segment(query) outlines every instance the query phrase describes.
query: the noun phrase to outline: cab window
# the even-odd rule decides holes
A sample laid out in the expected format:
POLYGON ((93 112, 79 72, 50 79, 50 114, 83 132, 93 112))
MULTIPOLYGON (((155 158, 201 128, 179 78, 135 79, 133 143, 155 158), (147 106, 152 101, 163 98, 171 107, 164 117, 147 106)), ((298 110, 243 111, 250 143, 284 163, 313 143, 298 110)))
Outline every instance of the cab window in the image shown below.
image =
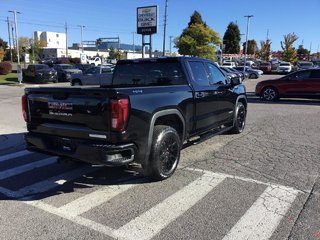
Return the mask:
POLYGON ((207 64, 209 71, 209 79, 211 84, 224 84, 226 83, 226 79, 224 75, 215 65, 211 63, 207 63, 207 64))
POLYGON ((189 61, 189 66, 190 66, 193 77, 194 82, 198 85, 201 86, 207 86, 211 85, 209 83, 208 75, 206 71, 204 63, 200 61, 189 61))

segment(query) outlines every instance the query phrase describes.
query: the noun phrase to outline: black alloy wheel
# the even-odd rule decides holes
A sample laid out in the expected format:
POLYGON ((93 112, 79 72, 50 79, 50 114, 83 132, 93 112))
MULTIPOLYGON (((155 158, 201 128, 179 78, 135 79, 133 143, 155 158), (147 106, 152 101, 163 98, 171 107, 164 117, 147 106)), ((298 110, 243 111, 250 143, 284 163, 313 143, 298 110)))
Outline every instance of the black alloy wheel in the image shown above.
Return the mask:
POLYGON ((234 123, 234 125, 231 131, 231 133, 237 134, 242 133, 245 127, 246 115, 246 109, 243 103, 242 102, 238 102, 237 104, 235 116, 234 123))
POLYGON ((153 180, 163 180, 169 178, 175 171, 177 167, 180 157, 181 145, 181 141, 179 136, 176 130, 170 126, 160 125, 156 125, 154 128, 153 139, 151 149, 150 156, 148 164, 144 168, 147 177, 153 180))

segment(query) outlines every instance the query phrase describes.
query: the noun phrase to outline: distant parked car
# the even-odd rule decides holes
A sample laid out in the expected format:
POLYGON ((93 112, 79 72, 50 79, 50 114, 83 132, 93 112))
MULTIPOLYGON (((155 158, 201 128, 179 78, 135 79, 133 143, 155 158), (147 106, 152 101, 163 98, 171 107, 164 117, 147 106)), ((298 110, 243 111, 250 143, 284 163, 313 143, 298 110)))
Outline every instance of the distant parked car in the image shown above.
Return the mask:
POLYGON ((242 73, 245 69, 245 73, 246 71, 249 75, 250 80, 251 79, 256 78, 258 78, 263 75, 263 71, 255 69, 253 69, 249 67, 245 67, 241 66, 243 67, 235 67, 233 68, 239 71, 242 71, 242 73))
POLYGON ((56 83, 58 80, 57 75, 57 71, 49 67, 48 65, 44 64, 32 64, 28 65, 27 69, 23 69, 22 73, 23 75, 23 81, 26 82, 32 82, 41 83, 52 82, 56 83))
POLYGON ((247 72, 243 72, 242 70, 242 72, 237 70, 233 68, 227 68, 240 76, 242 80, 246 79, 250 76, 249 75, 247 72))
POLYGON ((301 70, 313 68, 314 66, 312 62, 304 61, 298 61, 296 66, 296 70, 301 70))
POLYGON ((74 67, 73 65, 69 64, 56 64, 52 67, 57 71, 58 75, 58 81, 61 82, 70 81, 71 79, 71 75, 74 74, 78 74, 83 72, 81 70, 74 67))
POLYGON ((226 67, 236 67, 236 66, 235 62, 227 61, 225 62, 223 62, 221 66, 226 67))
POLYGON ((78 85, 108 85, 111 83, 112 77, 112 70, 110 67, 98 66, 90 68, 82 74, 73 74, 72 77, 70 84, 73 86, 78 85))
POLYGON ((83 72, 84 72, 88 69, 94 66, 90 65, 92 64, 77 64, 76 63, 75 68, 79 69, 83 72))
POLYGON ((307 70, 301 70, 287 75, 281 78, 277 79, 267 80, 259 82, 256 86, 255 94, 265 100, 270 101, 276 100, 282 97, 292 97, 296 98, 300 97, 307 98, 320 98, 320 69, 311 69, 307 70))
POLYGON ((287 62, 280 62, 277 68, 277 72, 280 73, 290 73, 292 71, 292 67, 291 63, 287 62))
POLYGON ((261 62, 259 65, 259 70, 262 70, 264 74, 269 73, 271 73, 272 69, 272 66, 270 62, 261 62))
POLYGON ((231 83, 231 79, 235 77, 239 77, 237 74, 229 70, 228 71, 229 67, 220 67, 220 68, 225 75, 231 83))

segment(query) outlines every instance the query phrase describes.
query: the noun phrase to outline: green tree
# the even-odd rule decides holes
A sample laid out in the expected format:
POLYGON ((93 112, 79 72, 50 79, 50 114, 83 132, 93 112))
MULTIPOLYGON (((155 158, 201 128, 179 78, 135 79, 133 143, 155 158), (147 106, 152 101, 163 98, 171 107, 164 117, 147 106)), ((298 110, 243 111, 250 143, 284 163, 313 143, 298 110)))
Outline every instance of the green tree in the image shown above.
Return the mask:
POLYGON ((206 25, 207 24, 203 21, 201 16, 199 12, 198 11, 194 11, 193 15, 190 18, 190 22, 188 23, 188 27, 191 27, 192 24, 202 24, 206 25))
POLYGON ((209 59, 216 60, 216 47, 221 43, 221 39, 217 32, 216 32, 205 24, 202 20, 201 16, 196 10, 192 16, 191 15, 190 21, 187 28, 184 29, 182 33, 179 37, 175 39, 175 46, 178 50, 179 54, 185 55, 196 56, 209 59))
POLYGON ((299 45, 297 51, 297 56, 299 60, 302 60, 310 55, 310 51, 304 48, 303 45, 299 45))
POLYGON ((258 54, 258 55, 262 60, 269 61, 269 60, 271 53, 271 43, 270 39, 265 40, 267 41, 262 41, 260 42, 261 46, 260 50, 258 54))
MULTIPOLYGON (((248 47, 247 54, 254 54, 259 51, 258 50, 257 44, 255 40, 248 40, 248 47)), ((246 48, 246 42, 244 42, 243 45, 243 51, 245 54, 246 48)))
POLYGON ((120 60, 121 58, 121 51, 118 49, 114 49, 116 48, 111 47, 109 53, 109 55, 108 59, 113 59, 120 60))
POLYGON ((1 37, 0 39, 0 62, 4 59, 6 50, 8 47, 7 41, 6 43, 1 37))
POLYGON ((8 43, 1 38, 0 39, 0 48, 3 48, 1 49, 6 50, 8 47, 8 43))
POLYGON ((287 62, 293 63, 297 61, 297 50, 293 47, 293 43, 298 39, 298 36, 294 33, 290 33, 286 35, 284 35, 284 41, 281 41, 281 47, 283 51, 282 60, 283 60, 287 62))
POLYGON ((223 42, 225 45, 225 53, 230 54, 238 54, 240 51, 240 31, 238 25, 232 22, 228 25, 228 26, 223 38, 223 42))

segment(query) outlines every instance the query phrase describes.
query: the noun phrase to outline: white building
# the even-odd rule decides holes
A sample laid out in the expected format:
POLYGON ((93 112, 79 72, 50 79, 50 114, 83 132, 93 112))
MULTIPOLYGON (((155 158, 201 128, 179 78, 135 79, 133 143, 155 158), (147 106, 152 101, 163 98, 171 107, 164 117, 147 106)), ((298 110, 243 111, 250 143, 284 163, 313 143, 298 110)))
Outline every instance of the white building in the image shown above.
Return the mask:
POLYGON ((50 48, 65 49, 66 47, 66 35, 65 33, 51 32, 45 32, 35 31, 34 34, 36 40, 41 40, 45 42, 46 42, 46 48, 50 48))

